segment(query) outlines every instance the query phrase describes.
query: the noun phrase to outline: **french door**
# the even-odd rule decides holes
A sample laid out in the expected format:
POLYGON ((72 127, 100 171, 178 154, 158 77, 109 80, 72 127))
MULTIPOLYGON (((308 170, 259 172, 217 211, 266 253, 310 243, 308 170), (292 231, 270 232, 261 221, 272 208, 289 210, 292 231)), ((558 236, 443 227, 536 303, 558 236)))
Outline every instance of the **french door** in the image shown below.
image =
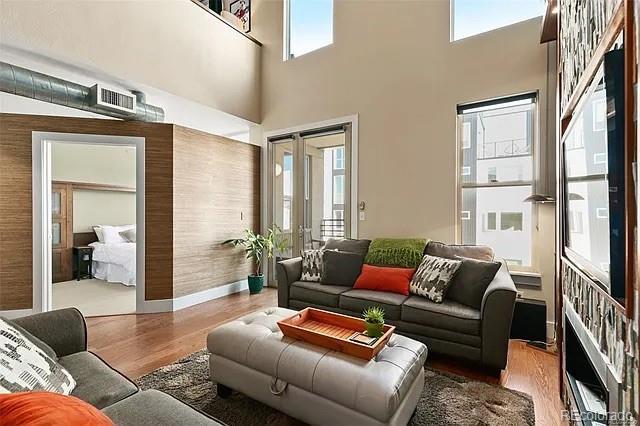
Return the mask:
MULTIPOLYGON (((286 250, 276 254, 274 261, 300 256, 301 250, 322 248, 329 238, 351 238, 351 124, 346 124, 328 128, 282 135, 269 138, 270 192, 270 224, 279 227, 280 236, 286 241, 286 250)), ((275 283, 275 268, 271 266, 270 282, 275 283)))

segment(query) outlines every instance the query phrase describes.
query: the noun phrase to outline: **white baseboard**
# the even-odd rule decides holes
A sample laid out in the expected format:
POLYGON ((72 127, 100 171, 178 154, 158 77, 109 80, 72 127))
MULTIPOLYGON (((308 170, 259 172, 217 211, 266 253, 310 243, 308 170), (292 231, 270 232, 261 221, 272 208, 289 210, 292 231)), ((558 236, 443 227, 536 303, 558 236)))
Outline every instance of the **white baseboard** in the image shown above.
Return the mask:
POLYGON ((554 339, 555 335, 555 325, 556 325, 554 321, 547 321, 546 323, 546 327, 547 341, 550 342, 554 339))
POLYGON ((143 301, 142 303, 138 302, 136 312, 138 314, 160 313, 163 312, 173 312, 173 299, 160 299, 162 300, 157 300, 143 301))
POLYGON ((0 316, 4 317, 8 319, 13 319, 31 315, 34 313, 33 309, 20 309, 16 310, 4 310, 0 311, 0 316))
POLYGON ((240 281, 190 294, 171 299, 154 300, 142 302, 142 306, 138 306, 137 310, 137 314, 167 312, 177 311, 195 305, 249 289, 247 280, 240 281))
POLYGON ((173 299, 173 310, 176 311, 188 307, 235 293, 249 289, 247 279, 221 286, 191 294, 178 297, 173 299))

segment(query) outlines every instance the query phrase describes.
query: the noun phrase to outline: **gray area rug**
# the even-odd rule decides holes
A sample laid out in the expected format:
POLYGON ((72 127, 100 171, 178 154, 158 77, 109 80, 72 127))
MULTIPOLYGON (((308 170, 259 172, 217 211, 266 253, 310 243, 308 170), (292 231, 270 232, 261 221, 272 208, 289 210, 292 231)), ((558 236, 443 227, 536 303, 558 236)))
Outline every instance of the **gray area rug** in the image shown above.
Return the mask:
MULTIPOLYGON (((425 386, 415 414, 411 420, 409 425, 534 425, 535 421, 534 407, 531 397, 527 394, 437 371, 427 367, 425 386)), ((217 418, 231 426, 250 425, 302 425, 302 423, 261 403, 236 392, 228 399, 219 398, 216 394, 216 386, 210 381, 207 349, 202 349, 172 364, 161 368, 140 378, 137 382, 142 389, 159 389, 217 418)))

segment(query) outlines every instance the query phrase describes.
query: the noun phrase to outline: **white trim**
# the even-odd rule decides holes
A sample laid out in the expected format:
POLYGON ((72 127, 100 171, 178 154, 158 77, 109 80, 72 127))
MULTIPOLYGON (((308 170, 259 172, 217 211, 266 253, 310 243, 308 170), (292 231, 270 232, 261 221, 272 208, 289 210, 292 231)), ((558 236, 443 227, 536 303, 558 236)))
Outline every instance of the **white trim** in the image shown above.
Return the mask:
POLYGON ((241 291, 248 290, 248 282, 246 279, 218 287, 212 288, 195 293, 178 297, 173 300, 173 309, 174 311, 212 300, 230 295, 241 291))
POLYGON ((84 144, 94 144, 136 146, 136 223, 137 227, 136 268, 136 304, 137 308, 144 300, 145 282, 144 276, 145 264, 145 212, 144 208, 145 186, 144 174, 145 138, 141 137, 47 132, 34 132, 32 134, 32 181, 33 217, 33 313, 44 312, 52 310, 51 291, 51 265, 50 261, 51 247, 51 233, 50 229, 51 219, 50 197, 51 187, 51 144, 57 142, 84 144))
POLYGON ((546 330, 547 342, 550 343, 554 341, 556 336, 555 335, 555 330, 556 326, 555 321, 547 321, 546 324, 546 330))
POLYGON ((248 290, 248 284, 246 279, 195 293, 182 296, 172 299, 167 299, 144 301, 138 305, 137 314, 149 313, 170 312, 176 311, 209 301, 247 290, 248 290))
POLYGON ((16 310, 6 310, 0 311, 0 317, 4 317, 8 319, 14 319, 31 315, 34 313, 34 309, 20 309, 16 310))

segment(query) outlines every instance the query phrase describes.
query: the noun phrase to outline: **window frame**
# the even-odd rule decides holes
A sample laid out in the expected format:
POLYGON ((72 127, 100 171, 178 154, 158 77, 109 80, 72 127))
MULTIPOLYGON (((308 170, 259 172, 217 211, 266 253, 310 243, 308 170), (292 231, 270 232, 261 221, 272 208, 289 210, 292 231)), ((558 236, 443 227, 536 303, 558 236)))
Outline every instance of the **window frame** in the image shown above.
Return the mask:
MULTIPOLYGON (((541 132, 540 125, 540 97, 538 89, 517 94, 504 96, 481 101, 459 104, 457 108, 456 123, 457 121, 455 146, 456 152, 456 199, 456 209, 455 242, 463 245, 462 238, 463 224, 461 218, 461 213, 463 206, 463 189, 492 188, 526 186, 530 186, 533 192, 539 177, 538 165, 542 159, 538 158, 540 154, 539 141, 541 132), (462 143, 463 131, 463 114, 488 109, 497 105, 528 100, 533 104, 532 135, 531 157, 532 165, 532 175, 530 180, 505 181, 481 183, 475 182, 464 182, 462 171, 463 165, 463 158, 465 150, 462 143)), ((538 210, 534 203, 531 210, 531 221, 529 225, 531 230, 531 266, 510 266, 511 272, 538 272, 539 256, 536 249, 537 244, 536 225, 538 221, 538 210)), ((496 212, 496 233, 500 230, 499 218, 500 214, 496 212)))
POLYGON ((291 56, 291 18, 291 0, 283 0, 283 62, 285 62, 308 54, 325 47, 330 46, 334 43, 335 27, 334 29, 335 17, 335 0, 331 0, 332 4, 331 31, 332 35, 332 39, 331 43, 316 48, 299 56, 291 56))

